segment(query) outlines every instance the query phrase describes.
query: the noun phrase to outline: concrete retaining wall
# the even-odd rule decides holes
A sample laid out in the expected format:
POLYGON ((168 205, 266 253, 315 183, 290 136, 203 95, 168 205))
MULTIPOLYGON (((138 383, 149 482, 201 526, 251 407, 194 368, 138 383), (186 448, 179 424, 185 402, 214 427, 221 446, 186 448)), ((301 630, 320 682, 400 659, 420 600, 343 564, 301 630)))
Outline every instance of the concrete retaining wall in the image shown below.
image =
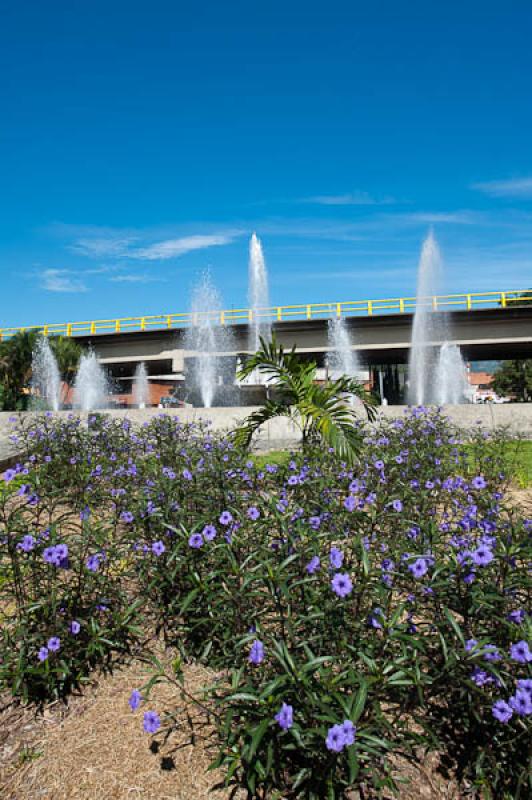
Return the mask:
MULTIPOLYGON (((512 432, 532 439, 532 403, 530 404, 497 404, 446 406, 443 411, 460 427, 470 428, 478 423, 487 430, 500 426, 507 426, 512 432)), ((249 408, 174 409, 163 412, 159 409, 123 409, 104 412, 114 417, 131 419, 135 424, 141 424, 162 413, 179 417, 184 423, 200 419, 210 420, 214 430, 223 430, 237 427, 253 409, 249 408)), ((280 418, 272 421, 263 426, 257 441, 257 449, 268 450, 296 445, 299 439, 298 429, 289 420, 280 418)), ((16 455, 16 447, 9 442, 9 436, 13 427, 9 422, 10 417, 17 416, 11 412, 0 412, 0 468, 4 468, 16 455)), ((407 406, 389 406, 379 408, 379 416, 386 418, 395 418, 404 414, 407 406)), ((58 414, 66 417, 70 412, 63 411, 58 414)))

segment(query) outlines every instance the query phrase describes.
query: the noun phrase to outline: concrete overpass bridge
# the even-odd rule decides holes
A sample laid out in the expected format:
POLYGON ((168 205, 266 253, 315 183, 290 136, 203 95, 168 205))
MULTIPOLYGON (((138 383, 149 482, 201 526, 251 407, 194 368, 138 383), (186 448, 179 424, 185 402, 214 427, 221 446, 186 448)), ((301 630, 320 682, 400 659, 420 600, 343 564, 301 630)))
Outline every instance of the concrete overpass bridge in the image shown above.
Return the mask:
MULTIPOLYGON (((344 318, 360 362, 369 370, 407 364, 411 344, 412 322, 416 307, 422 304, 434 313, 447 315, 447 340, 459 346, 466 361, 532 357, 532 290, 520 291, 445 295, 426 298, 398 298, 274 307, 260 310, 258 316, 250 309, 233 309, 209 314, 212 321, 230 329, 232 343, 226 353, 229 357, 247 353, 250 326, 258 319, 271 322, 278 340, 286 347, 294 347, 305 357, 315 359, 320 367, 325 368, 328 345, 328 320, 337 317, 344 318)), ((196 355, 187 348, 186 329, 200 322, 199 315, 181 313, 164 315, 52 324, 34 326, 47 335, 73 336, 82 343, 93 348, 102 362, 127 394, 136 366, 141 362, 145 363, 152 383, 168 389, 184 381, 188 361, 196 355)), ((0 328, 0 339, 9 338, 21 328, 0 328)), ((436 347, 444 342, 434 341, 436 347)))

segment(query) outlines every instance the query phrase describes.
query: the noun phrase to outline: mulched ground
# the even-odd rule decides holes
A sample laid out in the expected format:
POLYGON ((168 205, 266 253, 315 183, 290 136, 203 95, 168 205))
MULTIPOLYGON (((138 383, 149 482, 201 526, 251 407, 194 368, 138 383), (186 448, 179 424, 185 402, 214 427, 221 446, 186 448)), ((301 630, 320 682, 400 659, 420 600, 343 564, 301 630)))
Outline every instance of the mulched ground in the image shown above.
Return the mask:
MULTIPOLYGON (((36 717, 29 710, 7 709, 0 715, 0 796, 4 800, 134 800, 144 798, 163 800, 202 800, 207 797, 220 800, 230 797, 227 790, 210 791, 221 778, 221 773, 206 772, 214 753, 208 739, 210 728, 206 718, 201 718, 192 702, 179 718, 179 728, 157 752, 150 748, 151 737, 142 730, 143 711, 150 707, 162 712, 176 707, 176 688, 164 683, 156 686, 146 707, 132 712, 127 703, 132 689, 146 682, 146 665, 135 663, 109 676, 105 676, 83 698, 73 698, 67 710, 58 704, 47 709, 43 716, 36 717), (193 732, 188 717, 193 722, 193 732)), ((188 667, 186 673, 186 689, 194 694, 213 676, 202 667, 188 667)))

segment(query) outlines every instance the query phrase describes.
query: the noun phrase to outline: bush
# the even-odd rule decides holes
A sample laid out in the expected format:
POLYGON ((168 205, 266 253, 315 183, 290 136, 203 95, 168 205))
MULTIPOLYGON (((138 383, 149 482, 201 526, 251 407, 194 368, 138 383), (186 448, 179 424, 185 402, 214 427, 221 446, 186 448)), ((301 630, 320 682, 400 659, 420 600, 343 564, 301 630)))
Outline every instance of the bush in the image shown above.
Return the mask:
MULTIPOLYGON (((46 417, 18 431, 30 467, 25 498, 24 515, 36 494, 35 512, 53 541, 67 540, 58 519, 65 504, 82 516, 87 506, 95 511, 71 541, 78 568, 85 577, 83 621, 89 626, 97 599, 130 584, 169 646, 178 648, 177 673, 184 659, 201 659, 218 673, 207 693, 220 747, 216 764, 225 767, 226 780, 246 788, 251 798, 343 798, 355 787, 369 797, 397 788, 397 757, 418 758, 423 750, 438 750, 472 795, 496 798, 525 798, 528 792, 527 753, 530 734, 530 584, 528 580, 531 523, 504 502, 508 482, 505 433, 459 432, 437 412, 416 409, 401 419, 366 428, 358 462, 352 467, 325 449, 307 450, 276 464, 252 459, 203 425, 181 425, 175 418, 160 416, 142 428, 96 416, 85 427, 74 418, 60 424, 46 417), (82 566, 88 552, 106 554, 101 573, 89 574, 82 566)), ((28 554, 39 566, 31 601, 62 604, 70 621, 75 613, 64 588, 54 594, 48 586, 64 584, 62 567, 45 573, 37 554, 28 554)), ((121 614, 112 652, 127 652, 130 640, 125 595, 116 601, 121 614)), ((6 519, 8 563, 18 564, 29 557, 17 549, 24 530, 6 519)), ((31 620, 35 653, 44 630, 31 620)), ((87 652, 82 655, 87 672, 93 665, 87 652)), ((39 617, 57 623, 51 610, 39 617)), ((156 714, 147 729, 156 731, 156 714)))
POLYGON ((108 526, 91 518, 88 506, 76 521, 63 512, 57 524, 39 525, 41 499, 29 484, 20 482, 20 475, 27 470, 7 471, 8 484, 0 498, 0 607, 2 611, 2 628, 0 636, 0 686, 6 686, 14 696, 39 705, 56 698, 65 698, 89 680, 92 670, 110 670, 117 659, 130 653, 141 637, 138 620, 141 603, 130 596, 123 583, 124 563, 124 548, 111 537, 108 526))

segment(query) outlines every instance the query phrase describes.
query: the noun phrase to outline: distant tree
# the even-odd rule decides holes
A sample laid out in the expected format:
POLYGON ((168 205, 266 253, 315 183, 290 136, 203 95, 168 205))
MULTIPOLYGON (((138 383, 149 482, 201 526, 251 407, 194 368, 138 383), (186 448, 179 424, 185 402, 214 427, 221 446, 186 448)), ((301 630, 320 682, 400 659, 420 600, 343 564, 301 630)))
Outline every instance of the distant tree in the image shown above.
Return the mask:
MULTIPOLYGON (((37 329, 18 333, 4 342, 0 342, 0 408, 7 410, 24 410, 28 405, 32 373, 32 364, 33 352, 38 338, 41 334, 37 329)), ((63 337, 55 337, 50 339, 50 345, 57 360, 61 378, 68 386, 72 383, 82 350, 78 343, 71 339, 63 337)))
MULTIPOLYGON (((507 305, 513 307, 515 306, 532 305, 532 287, 522 292, 513 294, 512 293, 508 294, 506 299, 507 305)), ((502 305, 502 302, 499 304, 502 305)))
POLYGON ((0 382, 3 386, 2 399, 4 410, 24 410, 27 406, 29 397, 25 391, 29 386, 31 375, 32 353, 38 334, 35 330, 17 333, 8 340, 0 344, 0 382))
POLYGON ((493 389, 501 396, 512 396, 521 401, 528 402, 532 400, 532 359, 527 359, 523 360, 513 360, 503 361, 493 376, 492 385, 493 389))

